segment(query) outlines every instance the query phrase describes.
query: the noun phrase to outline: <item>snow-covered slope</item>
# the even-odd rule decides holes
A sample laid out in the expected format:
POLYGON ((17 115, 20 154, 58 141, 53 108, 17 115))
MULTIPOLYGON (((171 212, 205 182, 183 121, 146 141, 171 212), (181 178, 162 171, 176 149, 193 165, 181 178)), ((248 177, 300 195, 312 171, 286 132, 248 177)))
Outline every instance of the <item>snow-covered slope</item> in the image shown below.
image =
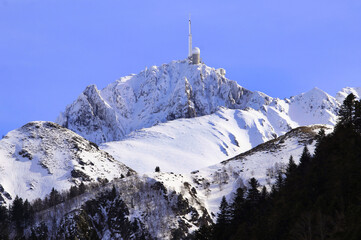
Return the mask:
POLYGON ((36 198, 42 198, 51 191, 53 187, 58 190, 65 190, 69 189, 71 185, 78 184, 82 181, 87 182, 94 182, 98 179, 111 179, 125 175, 129 172, 133 174, 134 171, 115 160, 107 153, 101 150, 94 144, 73 132, 54 123, 50 122, 31 122, 16 130, 9 132, 0 142, 0 195, 5 201, 9 201, 17 195, 25 199, 32 200, 36 198))
POLYGON ((282 135, 291 129, 302 125, 315 124, 334 124, 336 120, 336 114, 339 104, 337 100, 321 90, 316 88, 310 91, 291 98, 282 100, 270 97, 263 93, 250 91, 240 86, 234 81, 227 79, 216 70, 203 64, 193 65, 185 61, 176 61, 160 66, 154 66, 137 74, 124 77, 110 84, 102 90, 98 90, 95 85, 89 85, 81 95, 60 114, 57 120, 59 124, 72 130, 91 141, 98 143, 121 140, 128 134, 135 130, 146 128, 171 120, 182 118, 190 118, 207 115, 214 113, 221 107, 244 110, 250 108, 261 112, 271 125, 277 135, 282 135))
POLYGON ((214 164, 248 150, 266 141, 273 139, 277 136, 272 126, 261 112, 252 109, 244 110, 235 110, 222 108, 214 114, 188 119, 179 119, 156 125, 150 128, 135 131, 120 141, 110 142, 100 145, 100 148, 108 152, 119 161, 141 173, 154 171, 155 167, 159 166, 162 171, 172 171, 176 173, 186 173, 196 169, 205 167, 209 165, 214 164))
POLYGON ((332 126, 320 125, 315 125, 308 127, 301 127, 294 129, 278 138, 259 145, 249 151, 245 152, 225 161, 197 170, 193 171, 189 174, 180 174, 176 175, 169 173, 155 174, 151 176, 164 184, 165 186, 172 187, 179 190, 185 182, 190 183, 197 190, 198 196, 208 210, 215 217, 222 197, 226 196, 228 200, 232 199, 234 193, 239 186, 247 186, 247 181, 253 177, 257 179, 262 186, 266 186, 269 190, 274 183, 278 172, 284 172, 288 163, 290 156, 292 156, 297 164, 304 148, 306 145, 312 154, 316 145, 315 136, 321 128, 325 129, 327 134, 332 130, 332 126))

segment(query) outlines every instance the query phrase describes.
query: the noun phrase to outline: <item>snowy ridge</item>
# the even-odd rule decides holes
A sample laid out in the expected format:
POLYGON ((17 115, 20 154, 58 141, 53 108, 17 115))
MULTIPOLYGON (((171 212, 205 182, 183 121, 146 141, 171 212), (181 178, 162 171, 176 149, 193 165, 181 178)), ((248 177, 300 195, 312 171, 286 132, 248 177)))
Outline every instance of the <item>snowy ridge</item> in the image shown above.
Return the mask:
POLYGON ((2 201, 10 201, 17 195, 25 199, 33 200, 36 198, 42 198, 51 191, 53 187, 58 190, 68 190, 73 184, 78 184, 82 181, 87 182, 93 182, 99 179, 111 179, 125 175, 129 172, 134 174, 134 171, 115 160, 107 153, 101 150, 94 144, 71 131, 54 123, 48 122, 31 122, 18 129, 10 132, 0 141, 0 196, 2 201))
POLYGON ((348 87, 344 88, 340 91, 337 93, 336 98, 339 102, 342 102, 349 94, 353 93, 356 97, 356 98, 360 99, 361 97, 361 87, 351 88, 352 87, 348 87))
POLYGON ((246 185, 248 180, 253 177, 259 181, 260 185, 265 186, 270 190, 275 181, 278 172, 284 172, 288 163, 290 156, 293 156, 294 160, 298 165, 304 146, 307 146, 310 152, 313 153, 315 148, 315 137, 319 130, 323 128, 328 133, 332 132, 333 127, 325 125, 315 125, 308 127, 300 127, 292 130, 286 134, 276 139, 271 140, 256 147, 251 150, 236 156, 228 160, 199 170, 193 171, 190 177, 195 184, 197 191, 205 196, 204 201, 209 212, 217 213, 222 196, 226 196, 228 200, 232 199, 233 193, 238 187, 246 185))

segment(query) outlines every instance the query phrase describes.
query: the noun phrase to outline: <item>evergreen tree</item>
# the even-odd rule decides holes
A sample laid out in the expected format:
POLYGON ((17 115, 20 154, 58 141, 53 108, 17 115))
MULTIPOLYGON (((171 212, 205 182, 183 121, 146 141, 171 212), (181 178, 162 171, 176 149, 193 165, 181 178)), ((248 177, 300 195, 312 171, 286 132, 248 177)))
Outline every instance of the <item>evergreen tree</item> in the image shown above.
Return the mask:
POLYGON ((230 212, 230 208, 226 200, 225 196, 223 196, 220 204, 219 211, 215 227, 215 233, 214 235, 216 239, 227 239, 228 233, 227 231, 229 227, 230 221, 231 223, 230 212))
POLYGON ((250 187, 249 186, 248 193, 246 199, 250 204, 254 206, 255 204, 256 206, 260 199, 260 191, 258 189, 260 186, 258 181, 257 181, 254 177, 250 179, 248 183, 249 183, 250 187))
POLYGON ((33 208, 27 199, 26 199, 23 206, 24 210, 24 220, 25 226, 31 225, 33 223, 34 217, 34 212, 33 208))
POLYGON ((353 121, 354 107, 355 103, 355 99, 356 99, 355 95, 351 93, 351 94, 348 95, 343 102, 342 106, 340 107, 339 114, 338 118, 339 117, 337 126, 346 126, 346 127, 351 125, 353 121))
POLYGON ((303 149, 303 150, 300 160, 300 167, 303 167, 301 166, 307 164, 311 161, 311 157, 312 158, 310 153, 306 145, 305 145, 303 149))
POLYGON ((17 228, 18 232, 22 232, 23 227, 24 220, 23 222, 24 214, 24 208, 23 199, 19 197, 16 194, 16 196, 11 207, 11 218, 15 224, 16 228, 17 228))
POLYGON ((269 195, 267 191, 267 190, 266 186, 263 186, 261 191, 260 200, 261 198, 261 203, 267 200, 269 195))
POLYGON ((9 213, 8 209, 4 206, 0 206, 0 239, 8 239, 9 231, 9 213))
POLYGON ((286 171, 286 175, 287 177, 294 172, 297 168, 297 166, 294 160, 292 154, 289 159, 289 160, 286 171))
POLYGON ((155 172, 160 172, 160 168, 161 167, 157 166, 156 165, 155 172))
POLYGON ((226 196, 223 196, 220 204, 219 211, 217 219, 217 224, 221 225, 225 225, 229 223, 230 223, 230 209, 225 197, 226 196))
POLYGON ((280 171, 280 173, 278 173, 275 184, 275 188, 277 192, 278 191, 283 187, 284 183, 284 180, 283 175, 280 171))
POLYGON ((244 189, 241 187, 240 187, 236 190, 236 194, 230 208, 230 217, 233 224, 237 224, 241 222, 244 215, 245 199, 244 197, 245 193, 244 189))
POLYGON ((49 196, 49 206, 51 207, 56 205, 60 203, 61 203, 62 199, 61 200, 61 196, 60 194, 56 189, 52 188, 52 189, 49 196))

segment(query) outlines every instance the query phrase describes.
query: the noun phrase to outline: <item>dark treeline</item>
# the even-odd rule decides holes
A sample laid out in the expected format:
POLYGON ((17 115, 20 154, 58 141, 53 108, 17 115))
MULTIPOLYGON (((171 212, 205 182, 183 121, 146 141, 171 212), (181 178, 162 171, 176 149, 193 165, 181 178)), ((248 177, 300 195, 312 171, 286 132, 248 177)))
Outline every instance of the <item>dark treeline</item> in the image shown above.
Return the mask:
POLYGON ((260 192, 258 182, 254 179, 249 179, 249 189, 242 188, 238 189, 233 200, 228 203, 224 197, 221 203, 216 225, 201 227, 195 234, 195 239, 264 239, 268 240, 279 239, 297 239, 302 240, 321 239, 339 239, 356 240, 361 239, 361 102, 356 100, 354 95, 350 94, 345 100, 339 111, 339 119, 333 133, 326 136, 323 130, 319 132, 314 156, 312 157, 305 146, 298 167, 291 157, 285 174, 279 174, 277 180, 269 194, 264 187, 260 192))
MULTIPOLYGON (((68 191, 60 192, 53 188, 50 193, 43 199, 38 198, 31 203, 26 199, 25 202, 21 197, 16 196, 12 204, 8 208, 4 206, 0 206, 0 239, 8 239, 10 233, 15 231, 17 236, 23 236, 24 229, 34 224, 34 217, 36 213, 55 206, 66 201, 82 194, 86 191, 87 187, 83 182, 78 186, 72 186, 68 191)), ((41 226, 41 228, 46 228, 46 226, 41 226)))

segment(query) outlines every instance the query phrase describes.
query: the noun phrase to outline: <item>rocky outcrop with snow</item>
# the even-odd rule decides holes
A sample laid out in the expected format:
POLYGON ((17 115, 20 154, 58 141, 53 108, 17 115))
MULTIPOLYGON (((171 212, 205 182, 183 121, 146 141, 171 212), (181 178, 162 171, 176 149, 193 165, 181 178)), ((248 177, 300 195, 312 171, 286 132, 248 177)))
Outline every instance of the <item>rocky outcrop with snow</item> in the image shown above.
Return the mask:
POLYGON ((158 123, 180 118, 189 118, 214 113, 220 105, 229 108, 244 108, 245 104, 252 93, 241 87, 235 82, 227 79, 214 69, 203 64, 195 65, 190 64, 186 61, 175 61, 158 67, 154 66, 138 74, 121 78, 100 91, 94 85, 88 86, 75 102, 68 106, 65 111, 58 117, 57 122, 94 142, 99 143, 118 140, 134 130, 152 126, 158 123))
POLYGON ((89 85, 81 95, 59 115, 57 120, 59 124, 72 130, 93 142, 98 143, 121 140, 128 134, 136 130, 150 127, 171 120, 182 118, 190 118, 207 115, 217 112, 220 107, 245 110, 252 109, 261 112, 273 128, 273 132, 279 136, 298 126, 313 124, 335 124, 337 111, 341 102, 319 89, 315 88, 308 92, 286 99, 273 98, 263 93, 250 91, 240 86, 234 81, 227 79, 216 70, 203 64, 193 65, 186 61, 174 61, 160 66, 154 66, 137 74, 124 77, 110 84, 102 90, 98 90, 95 85, 89 85))
POLYGON ((36 198, 43 198, 50 192, 53 187, 58 190, 68 190, 70 186, 78 184, 81 182, 95 182, 101 179, 111 179, 135 173, 134 171, 123 164, 114 160, 112 156, 105 152, 99 149, 97 145, 89 141, 69 130, 57 124, 50 122, 31 122, 18 129, 10 132, 0 141, 0 199, 3 202, 9 202, 17 195, 25 199, 33 200, 36 198))

